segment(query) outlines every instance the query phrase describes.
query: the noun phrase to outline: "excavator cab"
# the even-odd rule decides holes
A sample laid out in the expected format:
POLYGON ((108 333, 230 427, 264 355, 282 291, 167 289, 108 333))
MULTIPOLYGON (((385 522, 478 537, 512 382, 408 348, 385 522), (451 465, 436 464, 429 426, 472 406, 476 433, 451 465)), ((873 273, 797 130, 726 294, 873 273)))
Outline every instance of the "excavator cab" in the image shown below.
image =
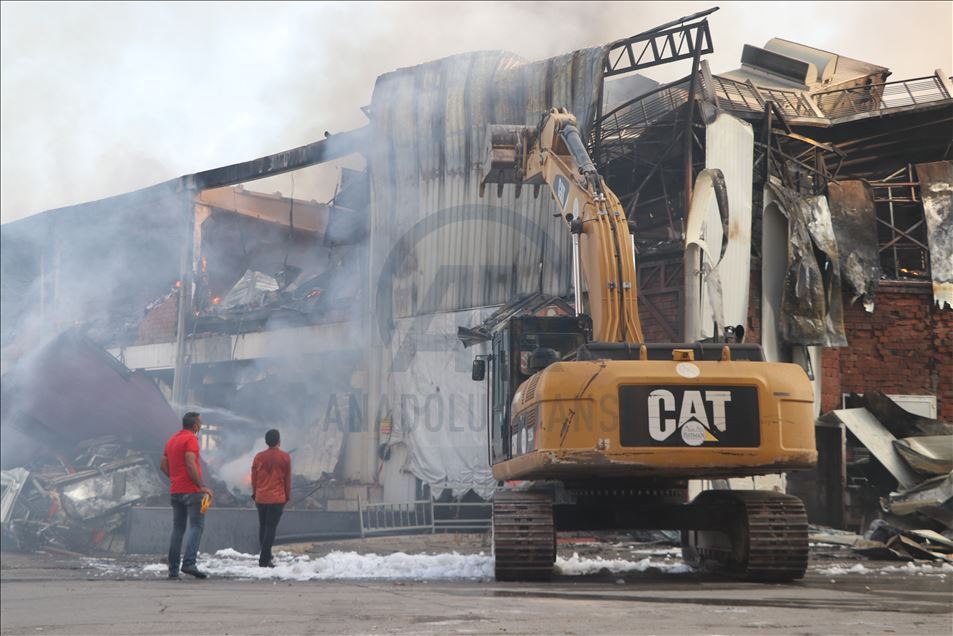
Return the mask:
POLYGON ((490 407, 490 463, 495 464, 512 458, 512 441, 510 431, 511 403, 520 386, 550 363, 573 353, 591 339, 591 323, 588 316, 581 315, 573 317, 562 316, 548 317, 529 316, 512 318, 493 335, 489 377, 491 402, 490 407))

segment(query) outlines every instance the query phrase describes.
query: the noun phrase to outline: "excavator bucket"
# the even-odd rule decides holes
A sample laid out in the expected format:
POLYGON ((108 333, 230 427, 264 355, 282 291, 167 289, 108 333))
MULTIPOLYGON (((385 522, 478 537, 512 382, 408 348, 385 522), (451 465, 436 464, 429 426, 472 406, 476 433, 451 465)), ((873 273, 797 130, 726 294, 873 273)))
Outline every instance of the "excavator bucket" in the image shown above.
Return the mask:
POLYGON ((517 197, 523 182, 523 171, 524 159, 536 133, 536 129, 532 127, 513 125, 489 125, 487 133, 486 156, 483 172, 484 177, 481 183, 481 197, 487 183, 498 183, 497 192, 499 197, 502 193, 503 184, 517 184, 517 197))

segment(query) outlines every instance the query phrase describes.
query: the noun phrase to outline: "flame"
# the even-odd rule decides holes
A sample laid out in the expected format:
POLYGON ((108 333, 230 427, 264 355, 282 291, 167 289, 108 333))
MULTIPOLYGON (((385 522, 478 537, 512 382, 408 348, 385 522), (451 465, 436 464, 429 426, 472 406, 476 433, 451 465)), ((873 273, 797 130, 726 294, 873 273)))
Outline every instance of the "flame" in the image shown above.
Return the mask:
POLYGON ((174 285, 176 289, 182 288, 181 287, 182 283, 181 280, 177 280, 174 285))
POLYGON ((247 473, 243 479, 243 483, 245 486, 250 488, 252 483, 252 477, 250 472, 248 473, 247 473))
POLYGON ((218 296, 214 296, 211 300, 212 305, 216 305, 220 304, 221 300, 222 299, 218 296))

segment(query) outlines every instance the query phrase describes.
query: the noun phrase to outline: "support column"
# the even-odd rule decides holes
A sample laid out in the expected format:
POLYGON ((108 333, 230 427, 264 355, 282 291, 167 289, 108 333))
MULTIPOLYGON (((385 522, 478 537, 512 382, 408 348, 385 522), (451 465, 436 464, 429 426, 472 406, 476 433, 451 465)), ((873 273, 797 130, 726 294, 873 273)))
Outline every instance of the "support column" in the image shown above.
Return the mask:
POLYGON ((191 320, 194 279, 194 210, 195 188, 191 177, 184 177, 180 186, 181 195, 182 221, 178 297, 178 309, 176 331, 176 348, 175 367, 172 392, 172 401, 174 405, 182 405, 187 402, 188 392, 189 360, 187 335, 191 320))

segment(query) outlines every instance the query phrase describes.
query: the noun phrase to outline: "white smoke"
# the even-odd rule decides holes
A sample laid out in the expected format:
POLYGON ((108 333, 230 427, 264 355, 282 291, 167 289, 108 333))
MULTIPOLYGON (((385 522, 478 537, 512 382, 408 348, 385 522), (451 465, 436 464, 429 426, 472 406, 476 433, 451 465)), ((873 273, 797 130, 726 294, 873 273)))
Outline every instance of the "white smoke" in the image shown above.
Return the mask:
MULTIPOLYGON (((358 108, 368 103, 376 76, 389 71, 470 50, 505 49, 531 60, 623 38, 684 15, 711 8, 710 2, 647 3, 249 3, 224 6, 214 3, 59 4, 52 12, 46 3, 2 3, 1 131, 4 142, 0 154, 0 216, 4 222, 65 204, 98 199, 192 172, 268 154, 321 139, 325 130, 336 132, 358 127, 367 121, 358 108)), ((743 43, 761 45, 775 35, 892 68, 897 79, 928 75, 938 66, 953 71, 953 6, 949 3, 869 3, 775 3, 760 5, 728 2, 710 18, 716 52, 708 58, 715 72, 737 68, 743 43), (870 36, 890 32, 890 38, 870 36)), ((649 71, 653 79, 670 80, 688 73, 683 62, 649 71)))

